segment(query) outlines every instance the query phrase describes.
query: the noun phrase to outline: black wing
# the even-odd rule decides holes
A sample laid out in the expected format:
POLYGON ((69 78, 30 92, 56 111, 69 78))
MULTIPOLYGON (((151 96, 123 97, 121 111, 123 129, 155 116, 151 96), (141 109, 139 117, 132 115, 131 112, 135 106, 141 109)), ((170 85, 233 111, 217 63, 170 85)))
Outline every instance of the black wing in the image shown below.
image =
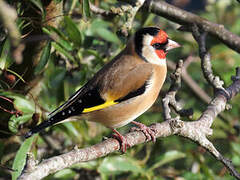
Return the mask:
POLYGON ((74 94, 69 100, 58 108, 52 113, 50 114, 53 114, 49 119, 43 122, 37 126, 31 129, 25 136, 25 138, 27 138, 31 136, 36 133, 37 133, 46 128, 62 121, 72 116, 76 116, 81 114, 84 108, 87 108, 99 105, 104 103, 105 102, 101 97, 99 93, 99 89, 96 87, 93 89, 89 90, 84 93, 83 94, 81 89, 74 94))

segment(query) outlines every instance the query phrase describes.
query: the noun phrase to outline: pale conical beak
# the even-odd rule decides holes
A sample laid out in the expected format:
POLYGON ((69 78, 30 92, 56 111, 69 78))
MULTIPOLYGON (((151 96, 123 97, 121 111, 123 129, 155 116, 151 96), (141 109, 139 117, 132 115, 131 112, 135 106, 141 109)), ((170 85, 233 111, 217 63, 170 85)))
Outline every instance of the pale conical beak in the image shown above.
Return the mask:
POLYGON ((181 45, 174 41, 170 39, 168 39, 168 44, 166 46, 166 51, 168 51, 175 48, 181 47, 181 45))

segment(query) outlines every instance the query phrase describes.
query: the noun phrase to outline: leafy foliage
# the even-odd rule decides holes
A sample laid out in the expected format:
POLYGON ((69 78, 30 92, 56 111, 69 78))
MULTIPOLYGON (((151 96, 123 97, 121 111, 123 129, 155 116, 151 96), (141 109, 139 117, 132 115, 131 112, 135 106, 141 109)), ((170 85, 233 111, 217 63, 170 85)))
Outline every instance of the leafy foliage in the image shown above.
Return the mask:
MULTIPOLYGON (((20 32, 36 44, 34 39, 37 35, 41 37, 48 36, 47 40, 42 39, 38 40, 45 43, 39 55, 39 60, 33 63, 30 68, 32 73, 25 75, 27 63, 23 63, 21 71, 16 71, 17 65, 11 55, 11 48, 7 34, 1 28, 0 55, 0 108, 0 154, 1 164, 16 171, 10 172, 4 169, 0 169, 0 177, 9 177, 12 173, 12 179, 16 179, 24 165, 27 152, 31 149, 40 160, 49 157, 71 150, 75 145, 85 147, 101 142, 103 136, 110 136, 110 130, 98 124, 82 121, 60 124, 48 129, 42 134, 27 140, 15 135, 22 135, 25 129, 35 125, 46 118, 46 114, 53 110, 66 100, 108 61, 122 50, 128 39, 118 34, 119 30, 126 21, 126 15, 102 16, 90 11, 90 3, 94 4, 104 10, 108 11, 113 7, 118 7, 119 3, 114 0, 100 0, 65 1, 63 12, 52 19, 60 22, 58 27, 47 24, 49 15, 43 2, 32 0, 28 2, 8 2, 16 8, 19 15, 17 22, 20 32), (33 12, 41 15, 41 21, 37 21, 33 12), (36 85, 29 90, 28 88, 33 81, 36 85), (30 13, 31 21, 23 16, 30 13), (41 26, 40 30, 35 28, 35 23, 41 26), (16 111, 22 112, 22 116, 17 116, 16 111), (28 81, 24 80, 29 76, 33 77, 28 81), (21 82, 24 90, 18 86, 21 82), (39 114, 38 118, 33 118, 35 114, 39 114), (82 12, 79 18, 79 8, 82 12), (33 35, 33 31, 38 33, 33 35)), ((226 171, 224 167, 200 147, 182 138, 173 136, 158 140, 155 144, 150 143, 141 145, 128 150, 126 154, 122 155, 116 153, 97 160, 76 165, 70 169, 63 170, 46 178, 47 179, 71 179, 75 178, 98 177, 105 179, 161 179, 181 177, 185 179, 233 179, 226 171)), ((159 26, 167 32, 170 38, 182 44, 182 48, 168 54, 168 59, 175 62, 181 58, 185 59, 191 55, 194 60, 188 68, 188 73, 206 93, 212 96, 212 90, 203 77, 200 67, 197 45, 189 33, 176 32, 177 25, 169 21, 141 9, 137 14, 134 21, 132 32, 143 26, 159 26)), ((239 118, 240 100, 239 96, 232 100, 232 110, 223 113, 213 123, 213 135, 210 139, 221 153, 232 160, 238 171, 240 171, 240 154, 239 137, 240 129, 239 118)), ((239 6, 235 1, 225 0, 227 1, 207 1, 206 9, 196 13, 218 24, 223 24, 234 33, 239 34, 240 15, 239 6)), ((226 85, 231 84, 231 75, 234 75, 236 66, 240 66, 239 55, 211 37, 207 42, 212 55, 213 70, 224 80, 226 85)), ((186 108, 192 107, 194 111, 193 121, 197 119, 205 108, 206 103, 190 90, 189 85, 183 82, 181 90, 178 94, 178 99, 184 103, 186 108)), ((153 107, 146 113, 136 119, 148 125, 152 123, 162 121, 162 113, 160 100, 164 95, 169 86, 169 79, 167 79, 159 98, 153 107)), ((33 62, 38 55, 29 56, 34 49, 26 49, 24 62, 33 62)), ((131 125, 119 129, 123 132, 127 132, 131 125)), ((56 4, 63 2, 60 0, 55 0, 56 4)))

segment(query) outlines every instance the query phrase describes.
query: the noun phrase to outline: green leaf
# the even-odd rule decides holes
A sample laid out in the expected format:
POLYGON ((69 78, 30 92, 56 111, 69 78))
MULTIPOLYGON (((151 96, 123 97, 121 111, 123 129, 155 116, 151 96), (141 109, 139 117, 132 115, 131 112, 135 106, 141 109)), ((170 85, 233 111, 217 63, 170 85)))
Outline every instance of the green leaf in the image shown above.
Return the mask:
POLYGON ((18 132, 18 126, 26 122, 30 119, 31 119, 33 114, 24 114, 24 115, 17 117, 14 115, 12 116, 8 122, 8 127, 11 132, 16 133, 18 132))
POLYGON ((57 4, 63 1, 64 0, 55 0, 53 1, 57 4))
POLYGON ((82 4, 83 12, 82 10, 83 14, 83 17, 86 19, 90 18, 90 11, 89 4, 89 0, 83 0, 83 6, 82 4))
POLYGON ((9 130, 13 132, 13 133, 17 133, 19 125, 24 123, 28 121, 28 120, 32 118, 32 115, 35 111, 35 107, 34 103, 24 97, 19 95, 9 94, 7 96, 8 98, 12 98, 15 100, 13 101, 15 109, 19 110, 24 113, 23 114, 22 116, 17 117, 14 115, 11 117, 8 123, 9 130))
POLYGON ((110 28, 110 24, 102 20, 97 19, 95 20, 94 20, 91 26, 91 29, 92 33, 98 36, 107 41, 119 44, 120 42, 120 41, 116 34, 115 34, 107 29, 109 26, 110 28))
POLYGON ((74 179, 74 177, 75 177, 77 172, 73 170, 69 169, 64 169, 60 171, 59 171, 52 176, 57 179, 63 179, 61 180, 66 179, 66 180, 69 179, 74 179))
POLYGON ((92 161, 82 162, 78 164, 73 165, 72 168, 74 168, 81 169, 81 168, 93 170, 97 168, 98 166, 98 161, 96 160, 90 160, 92 161))
POLYGON ((63 81, 66 73, 66 69, 60 68, 58 68, 58 70, 57 68, 51 76, 49 82, 50 87, 58 88, 63 81))
POLYGON ((12 63, 12 59, 10 57, 10 43, 8 37, 2 44, 0 47, 1 47, 0 52, 0 68, 3 69, 7 68, 9 64, 10 65, 12 63))
POLYGON ((149 168, 149 171, 153 170, 164 165, 165 164, 169 163, 178 159, 184 158, 186 156, 185 153, 183 153, 178 151, 172 150, 174 151, 169 151, 162 155, 157 159, 159 159, 158 162, 156 162, 153 166, 149 168))
POLYGON ((103 28, 99 28, 96 30, 96 34, 100 37, 107 41, 119 44, 120 42, 120 41, 117 36, 117 35, 113 33, 107 29, 103 28))
POLYGON ((202 180, 207 178, 203 176, 205 175, 200 173, 199 173, 185 172, 183 176, 185 180, 202 180))
POLYGON ((19 150, 18 150, 13 163, 12 169, 16 170, 12 173, 12 180, 16 180, 17 178, 21 173, 25 165, 26 161, 27 153, 28 153, 30 149, 32 144, 35 137, 36 136, 33 136, 29 138, 24 141, 19 150))
POLYGON ((81 34, 78 28, 74 22, 73 23, 72 19, 66 16, 65 15, 64 19, 66 26, 66 30, 71 41, 75 43, 77 46, 81 46, 81 41, 82 43, 81 38, 82 40, 81 35, 81 34))
POLYGON ((29 100, 24 97, 15 95, 10 95, 7 97, 13 98, 14 100, 14 104, 15 108, 23 112, 24 113, 34 113, 35 111, 35 105, 29 100))
POLYGON ((60 46, 55 42, 52 42, 52 46, 59 52, 63 54, 64 56, 72 61, 75 61, 74 57, 67 51, 60 46))
POLYGON ((51 45, 50 41, 48 41, 46 46, 44 48, 40 58, 39 62, 34 71, 35 74, 40 74, 38 73, 42 72, 48 61, 50 56, 51 46, 51 45))
POLYGON ((239 156, 240 154, 240 144, 232 142, 231 145, 235 153, 236 152, 239 156))
POLYGON ((105 28, 110 27, 110 23, 106 21, 104 21, 100 19, 97 19, 93 20, 93 21, 91 25, 91 31, 95 32, 98 28, 105 28))
POLYGON ((79 138, 80 136, 79 132, 77 130, 73 125, 71 122, 66 122, 68 123, 64 123, 63 126, 65 126, 68 132, 68 134, 71 134, 69 135, 76 137, 74 138, 79 138))
POLYGON ((120 156, 115 156, 113 157, 108 157, 104 159, 98 169, 98 170, 102 175, 106 175, 119 174, 123 172, 128 172, 141 173, 142 169, 137 163, 137 162, 132 159, 128 157, 120 156))
POLYGON ((232 160, 233 164, 236 166, 240 166, 240 156, 238 155, 233 155, 232 160))
POLYGON ((64 33, 63 33, 58 29, 54 27, 50 26, 46 27, 48 28, 43 28, 43 31, 47 34, 54 39, 55 43, 56 41, 57 43, 68 51, 72 51, 73 49, 72 45, 68 42, 67 38, 68 39, 65 35, 64 33))

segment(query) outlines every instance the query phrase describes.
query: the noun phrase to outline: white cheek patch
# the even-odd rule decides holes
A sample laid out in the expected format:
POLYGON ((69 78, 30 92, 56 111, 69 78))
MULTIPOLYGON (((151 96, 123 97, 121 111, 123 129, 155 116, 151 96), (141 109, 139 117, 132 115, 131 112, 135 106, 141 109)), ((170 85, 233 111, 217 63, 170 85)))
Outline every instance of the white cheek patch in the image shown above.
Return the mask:
POLYGON ((165 59, 160 59, 156 53, 154 48, 150 45, 153 38, 151 35, 147 34, 146 34, 143 39, 143 41, 142 56, 150 63, 160 65, 166 65, 166 59, 164 58, 165 59))

